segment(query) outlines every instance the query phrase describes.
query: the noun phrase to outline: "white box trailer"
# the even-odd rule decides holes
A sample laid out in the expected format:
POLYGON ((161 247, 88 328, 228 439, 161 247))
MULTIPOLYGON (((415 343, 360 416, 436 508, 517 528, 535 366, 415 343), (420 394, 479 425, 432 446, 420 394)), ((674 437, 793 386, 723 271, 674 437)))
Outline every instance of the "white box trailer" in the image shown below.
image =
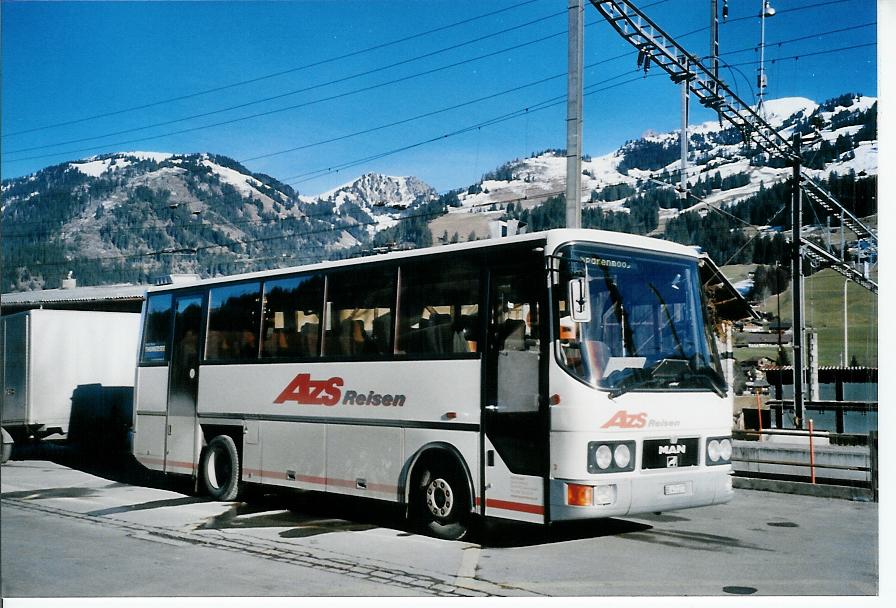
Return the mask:
POLYGON ((73 403, 79 394, 92 401, 105 388, 128 389, 131 394, 134 385, 141 314, 133 313, 57 310, 41 310, 23 312, 0 318, 0 338, 2 342, 2 404, 0 408, 0 424, 4 431, 4 444, 10 435, 15 439, 43 438, 55 434, 68 435, 72 421, 73 403))

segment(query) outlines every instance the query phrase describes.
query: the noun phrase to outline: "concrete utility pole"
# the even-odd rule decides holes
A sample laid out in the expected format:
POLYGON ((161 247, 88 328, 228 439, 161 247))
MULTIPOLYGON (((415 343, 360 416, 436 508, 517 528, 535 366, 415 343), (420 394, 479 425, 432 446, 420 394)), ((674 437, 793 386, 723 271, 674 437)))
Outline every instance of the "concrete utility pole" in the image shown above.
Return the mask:
POLYGON ((568 90, 567 113, 567 140, 566 221, 567 228, 581 228, 582 158, 582 109, 583 87, 583 41, 584 37, 583 0, 568 0, 568 90))
MULTIPOLYGON (((680 143, 681 165, 680 188, 679 197, 683 200, 687 199, 688 186, 687 179, 688 130, 689 106, 689 81, 686 79, 681 82, 681 124, 680 143)), ((687 59, 682 56, 681 60, 687 68, 687 59)))
POLYGON ((801 237, 802 215, 802 209, 800 179, 801 164, 800 155, 801 144, 798 132, 793 139, 792 206, 792 260, 793 326, 792 330, 793 338, 793 371, 794 401, 796 424, 797 428, 803 428, 804 406, 804 393, 803 382, 804 376, 803 353, 803 336, 804 332, 802 308, 802 283, 803 279, 802 264, 802 241, 801 237))

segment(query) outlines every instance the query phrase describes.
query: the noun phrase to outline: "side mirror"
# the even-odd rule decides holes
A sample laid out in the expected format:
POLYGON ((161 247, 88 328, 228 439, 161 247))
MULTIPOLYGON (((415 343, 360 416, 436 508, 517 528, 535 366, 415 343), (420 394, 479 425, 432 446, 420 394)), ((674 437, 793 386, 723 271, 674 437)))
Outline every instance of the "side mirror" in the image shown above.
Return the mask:
POLYGON ((571 279, 568 284, 568 303, 571 314, 572 320, 579 323, 587 322, 591 322, 591 316, 590 295, 586 278, 580 277, 571 279))

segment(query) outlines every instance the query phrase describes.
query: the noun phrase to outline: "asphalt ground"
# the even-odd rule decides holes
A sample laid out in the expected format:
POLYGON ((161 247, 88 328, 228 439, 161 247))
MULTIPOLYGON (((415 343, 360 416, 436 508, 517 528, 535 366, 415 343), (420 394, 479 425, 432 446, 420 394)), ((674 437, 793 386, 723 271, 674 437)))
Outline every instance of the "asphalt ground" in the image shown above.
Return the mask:
POLYGON ((126 461, 109 467, 60 449, 51 460, 15 460, 3 466, 0 481, 0 587, 4 598, 246 597, 478 597, 583 598, 599 596, 622 598, 751 598, 777 596, 820 603, 879 598, 878 504, 739 489, 732 503, 682 511, 545 527, 497 522, 482 527, 470 542, 443 541, 418 534, 392 505, 313 494, 257 495, 249 503, 217 503, 195 494, 188 480, 166 478, 126 461))

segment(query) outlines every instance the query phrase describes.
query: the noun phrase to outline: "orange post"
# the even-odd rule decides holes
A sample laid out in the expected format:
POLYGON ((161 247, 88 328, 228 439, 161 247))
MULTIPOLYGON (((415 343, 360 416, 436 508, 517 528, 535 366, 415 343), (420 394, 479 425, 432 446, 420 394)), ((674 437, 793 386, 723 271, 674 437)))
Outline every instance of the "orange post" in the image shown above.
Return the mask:
POLYGON ((813 437, 814 427, 813 419, 809 419, 808 425, 809 435, 809 444, 810 466, 810 475, 811 483, 816 484, 815 475, 814 443, 813 437))
POLYGON ((761 389, 757 389, 756 392, 757 409, 758 425, 759 439, 761 442, 761 437, 763 432, 762 421, 761 393, 761 389))

